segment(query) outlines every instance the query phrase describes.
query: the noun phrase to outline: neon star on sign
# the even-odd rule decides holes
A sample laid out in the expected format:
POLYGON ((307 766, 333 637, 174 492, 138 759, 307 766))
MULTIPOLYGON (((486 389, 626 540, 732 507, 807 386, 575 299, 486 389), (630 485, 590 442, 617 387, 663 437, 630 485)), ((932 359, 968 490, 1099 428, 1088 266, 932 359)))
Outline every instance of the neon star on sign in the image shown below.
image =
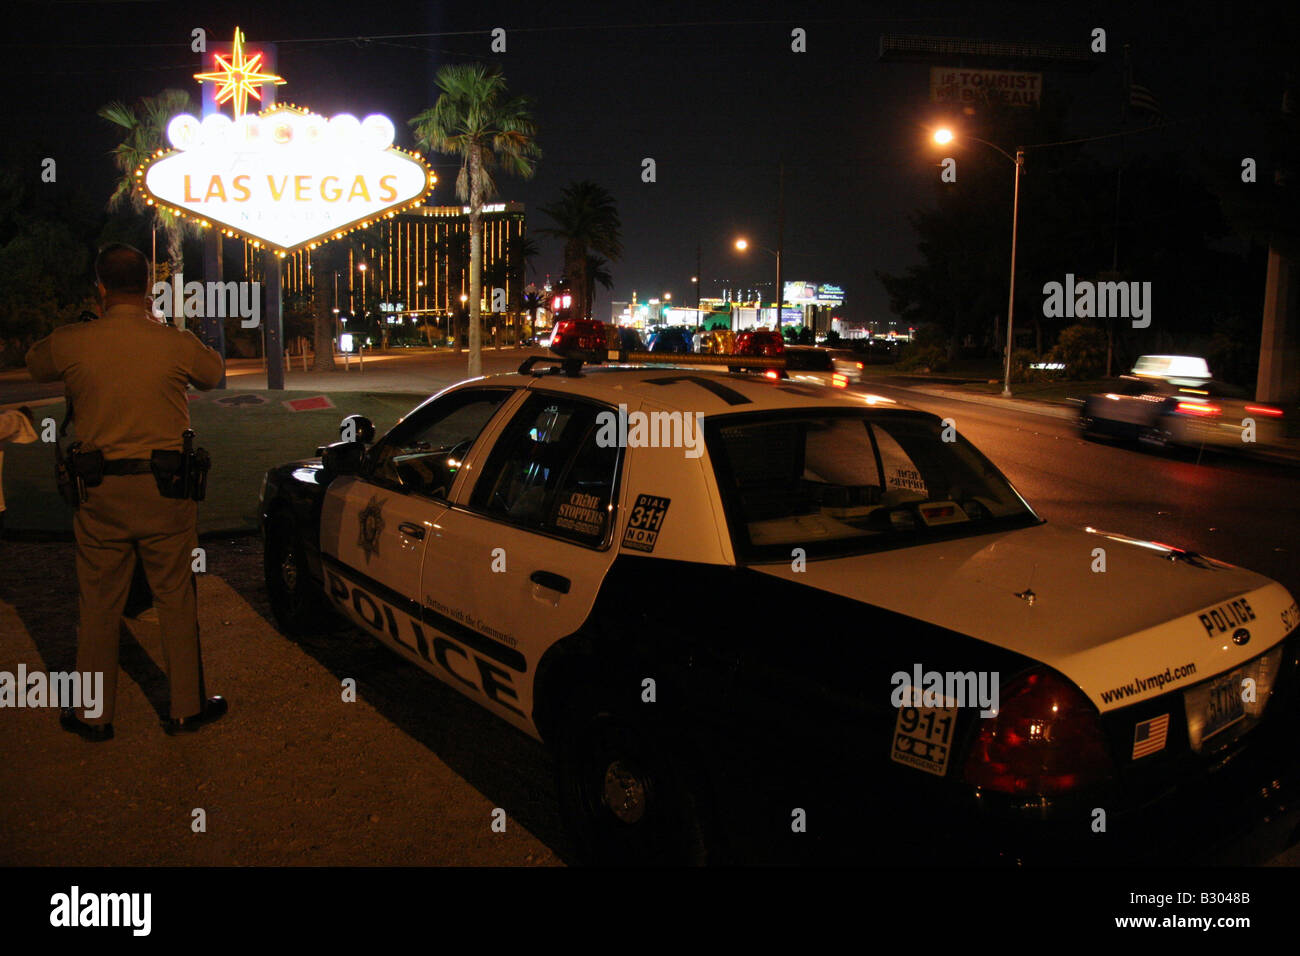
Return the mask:
POLYGON ((233 121, 219 112, 201 120, 187 113, 172 118, 166 133, 175 150, 160 154, 135 172, 148 201, 286 254, 332 238, 421 203, 437 179, 419 157, 392 146, 395 129, 389 118, 376 113, 361 120, 346 113, 329 118, 290 106, 275 106, 256 114, 246 114, 233 121))
POLYGON ((215 54, 217 71, 195 74, 195 78, 201 82, 212 82, 217 84, 215 99, 218 104, 223 104, 232 99, 235 119, 245 115, 249 96, 261 101, 260 87, 264 84, 284 85, 286 81, 277 75, 262 70, 262 52, 246 58, 243 51, 244 36, 241 30, 236 26, 232 53, 229 60, 219 54, 215 54))

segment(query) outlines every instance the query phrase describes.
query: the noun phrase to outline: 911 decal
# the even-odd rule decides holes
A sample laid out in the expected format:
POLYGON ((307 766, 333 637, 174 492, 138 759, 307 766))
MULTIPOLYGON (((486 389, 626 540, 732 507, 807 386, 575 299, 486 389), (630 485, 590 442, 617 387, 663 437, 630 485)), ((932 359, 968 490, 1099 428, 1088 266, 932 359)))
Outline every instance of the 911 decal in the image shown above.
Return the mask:
POLYGON ((899 709, 891 749, 891 760, 939 776, 945 775, 951 752, 951 746, 958 707, 903 707, 899 709))
POLYGON ((622 542, 622 547, 649 553, 653 552, 671 499, 653 495, 639 494, 632 509, 622 542))

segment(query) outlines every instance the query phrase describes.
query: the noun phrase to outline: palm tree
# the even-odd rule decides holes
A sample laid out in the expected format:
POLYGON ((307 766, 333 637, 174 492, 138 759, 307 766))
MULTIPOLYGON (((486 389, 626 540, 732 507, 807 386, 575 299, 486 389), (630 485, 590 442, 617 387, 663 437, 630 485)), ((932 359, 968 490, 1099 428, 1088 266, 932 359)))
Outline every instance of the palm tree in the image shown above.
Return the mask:
MULTIPOLYGON (((155 96, 145 96, 132 105, 114 100, 99 109, 97 115, 124 130, 123 139, 111 152, 120 175, 108 203, 109 211, 125 208, 141 213, 150 208, 135 173, 136 169, 164 147, 164 138, 167 126, 175 115, 193 110, 189 93, 183 90, 168 89, 155 96)), ((184 219, 154 204, 152 208, 154 226, 164 232, 170 269, 173 275, 183 270, 183 239, 186 234, 194 232, 196 227, 184 219)))
POLYGON ((592 283, 588 278, 588 255, 593 252, 605 256, 611 261, 618 261, 622 254, 621 223, 613 197, 605 188, 593 182, 584 180, 570 184, 563 189, 558 202, 542 207, 541 211, 556 223, 555 227, 539 229, 540 233, 560 239, 564 242, 565 271, 577 300, 574 314, 584 317, 590 316, 590 294, 592 283))
POLYGON ((589 253, 586 257, 586 294, 589 307, 594 313, 595 295, 595 286, 597 282, 609 291, 613 285, 612 276, 608 269, 609 263, 604 257, 589 253))
POLYGON ((525 179, 532 176, 540 150, 536 143, 536 125, 530 114, 531 102, 525 97, 508 97, 504 75, 496 68, 475 64, 442 66, 434 83, 441 92, 435 104, 410 120, 419 146, 460 157, 461 165, 455 188, 460 201, 468 201, 470 238, 469 343, 468 373, 472 377, 482 374, 480 303, 482 294, 482 257, 481 208, 484 199, 497 191, 491 171, 497 167, 525 179))

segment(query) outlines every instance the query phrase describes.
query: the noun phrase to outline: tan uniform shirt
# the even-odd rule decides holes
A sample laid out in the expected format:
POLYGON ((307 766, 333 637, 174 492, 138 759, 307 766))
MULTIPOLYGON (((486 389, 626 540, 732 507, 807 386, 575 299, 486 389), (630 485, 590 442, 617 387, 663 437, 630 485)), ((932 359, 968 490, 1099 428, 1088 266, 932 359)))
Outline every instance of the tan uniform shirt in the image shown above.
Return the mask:
POLYGON ((106 459, 148 458, 154 449, 180 450, 183 432, 190 424, 186 388, 188 383, 206 391, 220 382, 224 362, 216 351, 202 344, 192 333, 161 324, 142 307, 115 305, 96 321, 65 325, 31 347, 25 359, 30 373, 39 382, 62 379, 74 408, 75 434, 88 447, 102 451, 106 459))

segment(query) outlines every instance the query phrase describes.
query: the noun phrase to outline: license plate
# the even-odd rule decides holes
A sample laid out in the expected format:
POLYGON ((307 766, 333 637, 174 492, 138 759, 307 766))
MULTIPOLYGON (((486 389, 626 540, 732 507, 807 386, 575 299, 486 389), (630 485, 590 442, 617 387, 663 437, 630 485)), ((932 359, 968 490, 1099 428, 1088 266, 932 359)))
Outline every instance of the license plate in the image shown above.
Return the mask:
POLYGON ((1205 706, 1203 740, 1208 738, 1234 724, 1245 717, 1242 689, 1243 671, 1234 671, 1233 673, 1217 681, 1210 687, 1205 706))

